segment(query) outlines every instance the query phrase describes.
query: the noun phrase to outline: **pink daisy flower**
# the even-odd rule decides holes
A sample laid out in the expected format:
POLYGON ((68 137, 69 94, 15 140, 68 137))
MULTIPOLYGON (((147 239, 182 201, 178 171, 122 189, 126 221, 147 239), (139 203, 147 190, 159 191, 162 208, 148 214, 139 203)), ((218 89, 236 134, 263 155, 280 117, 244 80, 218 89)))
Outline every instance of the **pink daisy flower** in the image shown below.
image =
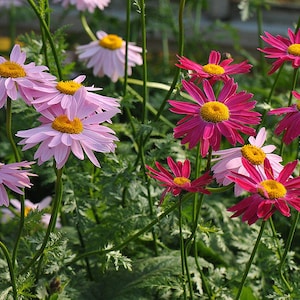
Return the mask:
POLYGON ((100 95, 92 92, 102 90, 102 88, 95 88, 94 86, 88 87, 82 85, 81 83, 85 80, 86 76, 81 75, 72 80, 55 82, 57 81, 50 82, 47 89, 34 98, 33 104, 37 111, 41 111, 50 107, 54 105, 60 105, 63 109, 70 110, 74 99, 74 95, 82 86, 86 91, 86 101, 94 104, 99 107, 95 110, 98 112, 114 110, 116 114, 120 112, 119 108, 119 103, 117 99, 100 95))
POLYGON ((272 47, 267 47, 263 49, 258 48, 258 50, 266 54, 266 58, 277 59, 273 62, 272 67, 268 74, 272 74, 286 61, 291 61, 293 68, 299 68, 300 64, 300 33, 299 29, 295 34, 289 27, 288 32, 288 38, 280 36, 281 35, 274 36, 267 32, 265 32, 265 36, 260 36, 264 41, 272 47))
POLYGON ((44 88, 44 82, 55 80, 54 76, 43 71, 49 70, 46 66, 37 66, 33 63, 25 64, 26 56, 25 52, 22 52, 19 45, 15 45, 12 50, 10 56, 10 60, 6 60, 4 57, 0 56, 0 109, 4 106, 8 97, 15 101, 19 96, 29 105, 30 105, 37 90, 40 90, 44 88))
POLYGON ((95 166, 101 167, 93 151, 105 153, 114 152, 116 146, 114 142, 118 140, 115 136, 115 132, 111 129, 105 126, 100 124, 112 118, 115 113, 113 110, 100 113, 94 113, 95 106, 91 103, 86 102, 86 92, 84 88, 80 88, 74 95, 74 102, 69 110, 64 110, 59 106, 55 106, 41 112, 42 115, 39 120, 42 124, 36 128, 17 132, 16 136, 23 138, 19 144, 24 145, 23 150, 29 149, 40 143, 39 149, 35 152, 34 159, 38 159, 39 165, 53 157, 56 162, 56 166, 59 170, 64 166, 71 152, 79 159, 84 160, 84 152, 95 166))
POLYGON ((58 3, 61 2, 62 6, 65 7, 72 5, 76 6, 76 9, 80 11, 84 11, 87 10, 91 13, 93 13, 96 8, 98 8, 101 10, 103 10, 110 2, 110 0, 53 0, 54 3, 58 3))
POLYGON ((197 64, 197 63, 185 57, 179 57, 179 64, 175 64, 180 68, 190 71, 191 80, 193 81, 198 80, 202 81, 202 79, 208 79, 212 84, 219 80, 226 81, 230 79, 230 75, 248 73, 253 66, 246 61, 236 64, 230 64, 234 61, 232 58, 228 58, 222 61, 221 60, 221 54, 217 51, 212 50, 209 56, 208 64, 204 65, 197 64))
POLYGON ((237 93, 238 85, 230 78, 224 85, 217 99, 211 84, 206 80, 203 81, 203 88, 204 92, 192 82, 182 81, 183 86, 185 89, 195 101, 195 103, 191 103, 179 101, 168 100, 172 107, 170 110, 175 113, 187 115, 179 121, 174 129, 174 138, 184 137, 181 142, 183 144, 189 143, 189 149, 195 147, 200 141, 201 147, 201 153, 202 157, 207 155, 210 145, 216 152, 220 147, 221 137, 223 136, 228 140, 230 144, 234 145, 238 142, 244 145, 244 141, 239 132, 249 135, 255 135, 255 130, 245 125, 255 125, 260 123, 260 113, 251 111, 255 107, 256 101, 248 101, 253 95, 244 91, 237 93))
POLYGON ((268 112, 268 114, 273 115, 279 115, 286 114, 282 120, 278 123, 275 129, 275 135, 279 135, 283 132, 284 132, 283 137, 283 142, 288 145, 289 144, 296 138, 300 135, 300 93, 293 91, 293 95, 298 99, 297 103, 292 105, 288 107, 286 107, 274 109, 268 112))
MULTIPOLYGON (((27 199, 25 199, 25 218, 29 213, 30 211, 35 210, 42 211, 50 208, 50 204, 52 200, 53 199, 49 196, 48 196, 38 203, 34 203, 27 199)), ((2 222, 6 223, 9 219, 13 218, 15 215, 12 211, 6 208, 2 209, 2 213, 3 211, 2 222)), ((51 215, 50 213, 43 213, 41 220, 42 223, 47 226, 47 224, 48 226, 50 221, 51 215)), ((16 209, 16 210, 19 214, 21 211, 21 204, 19 200, 15 199, 11 199, 10 202, 16 209)), ((61 224, 59 219, 58 217, 56 224, 56 228, 60 228, 61 224)))
POLYGON ((26 187, 29 188, 33 185, 30 182, 29 176, 36 176, 28 171, 21 168, 29 169, 33 162, 22 161, 24 162, 13 163, 9 164, 4 164, 0 163, 0 206, 4 205, 7 206, 9 205, 9 200, 7 192, 5 186, 14 192, 22 195, 24 194, 21 189, 26 187))
MULTIPOLYGON (((238 147, 222 150, 212 152, 212 155, 220 156, 217 158, 215 158, 211 161, 219 161, 211 168, 214 173, 214 177, 218 183, 226 186, 233 182, 227 177, 232 171, 249 177, 249 174, 245 168, 242 163, 242 158, 246 159, 260 172, 264 172, 264 160, 268 159, 274 171, 275 177, 279 174, 283 167, 280 163, 282 160, 281 156, 271 153, 277 148, 273 145, 269 145, 263 146, 266 139, 267 132, 264 127, 258 131, 256 138, 252 136, 247 140, 250 142, 242 147, 238 147)), ((235 196, 239 196, 244 190, 237 184, 235 186, 235 196)))
POLYGON ((246 222, 250 225, 254 223, 259 219, 267 220, 277 209, 283 216, 290 217, 290 210, 289 205, 300 211, 300 177, 292 178, 291 176, 298 163, 298 161, 291 162, 286 165, 279 174, 278 176, 274 176, 272 168, 267 158, 264 163, 265 171, 262 175, 248 160, 243 158, 242 162, 249 175, 247 176, 233 172, 228 177, 247 191, 252 194, 227 210, 235 213, 231 217, 236 217, 242 215, 242 221, 246 222))
MULTIPOLYGON (((107 75, 115 83, 119 78, 124 76, 125 70, 125 52, 126 42, 120 37, 116 35, 112 34, 108 34, 103 31, 98 31, 96 34, 99 40, 97 41, 93 41, 86 45, 78 46, 76 50, 78 57, 80 61, 87 61, 87 68, 93 68, 93 74, 100 77, 107 75)), ((133 43, 128 43, 128 75, 132 75, 132 67, 143 64, 142 58, 140 54, 142 52, 142 48, 134 45, 133 43)))
POLYGON ((158 170, 156 170, 146 164, 146 168, 150 171, 148 175, 157 180, 161 182, 165 189, 161 195, 159 205, 162 203, 167 193, 170 192, 175 196, 177 196, 183 191, 194 192, 192 193, 198 192, 202 193, 209 194, 208 190, 205 189, 205 186, 209 184, 212 178, 209 174, 209 171, 200 177, 192 181, 189 179, 191 172, 191 168, 190 161, 186 160, 182 163, 181 161, 175 162, 171 157, 167 157, 167 162, 171 172, 170 172, 165 168, 158 162, 154 162, 158 170))

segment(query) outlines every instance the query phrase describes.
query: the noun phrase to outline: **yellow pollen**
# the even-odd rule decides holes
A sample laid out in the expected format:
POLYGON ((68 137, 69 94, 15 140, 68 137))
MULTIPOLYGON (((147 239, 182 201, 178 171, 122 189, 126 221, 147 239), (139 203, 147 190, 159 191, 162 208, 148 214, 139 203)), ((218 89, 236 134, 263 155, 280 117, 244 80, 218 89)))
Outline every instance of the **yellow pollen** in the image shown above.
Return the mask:
POLYGON ((82 86, 81 84, 71 80, 72 81, 61 81, 57 83, 56 88, 56 89, 62 93, 70 95, 74 95, 77 90, 82 86))
POLYGON ((299 112, 300 110, 300 100, 297 100, 296 105, 296 106, 299 112))
POLYGON ((244 158, 245 157, 251 164, 256 165, 260 165, 264 162, 266 155, 260 148, 250 144, 249 144, 242 146, 241 152, 244 158))
POLYGON ((300 44, 291 44, 288 48, 287 50, 289 54, 291 54, 296 56, 300 56, 300 44))
POLYGON ((25 218, 27 216, 32 209, 31 208, 26 206, 24 212, 25 218))
POLYGON ((207 64, 202 67, 203 71, 211 75, 221 75, 225 72, 224 68, 218 65, 214 64, 207 64))
POLYGON ((200 115, 205 121, 210 122, 216 123, 224 121, 229 119, 229 111, 228 107, 224 104, 220 102, 215 101, 211 101, 204 104, 200 109, 200 115))
POLYGON ((83 130, 83 125, 80 119, 75 117, 72 121, 68 119, 69 118, 65 115, 61 115, 57 117, 56 117, 54 121, 52 123, 52 128, 58 131, 65 133, 74 134, 78 134, 82 132, 83 130))
POLYGON ((265 196, 263 191, 267 192, 269 200, 270 199, 275 199, 280 198, 285 196, 287 191, 283 184, 275 180, 269 179, 261 182, 260 183, 260 184, 263 188, 264 189, 260 188, 259 187, 258 192, 261 196, 265 196))
POLYGON ((110 49, 111 50, 115 50, 121 48, 123 40, 118 36, 114 34, 109 34, 100 40, 99 41, 99 45, 104 48, 110 49))
POLYGON ((25 77, 26 75, 26 73, 22 66, 17 63, 8 61, 7 61, 0 64, 0 75, 1 77, 10 78, 14 78, 25 77))
POLYGON ((185 183, 190 183, 190 180, 188 178, 184 177, 175 177, 173 180, 174 183, 181 186, 187 184, 185 183))

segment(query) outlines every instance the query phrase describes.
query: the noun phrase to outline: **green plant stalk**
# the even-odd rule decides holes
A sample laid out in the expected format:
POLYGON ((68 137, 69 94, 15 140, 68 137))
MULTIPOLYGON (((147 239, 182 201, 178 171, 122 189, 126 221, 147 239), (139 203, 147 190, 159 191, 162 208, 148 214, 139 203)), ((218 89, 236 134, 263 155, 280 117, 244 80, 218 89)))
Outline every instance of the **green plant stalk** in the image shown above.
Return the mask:
POLYGON ((62 80, 62 72, 59 59, 58 58, 54 42, 51 34, 47 24, 43 17, 40 13, 38 8, 33 0, 28 0, 29 5, 31 6, 38 18, 40 23, 44 29, 50 45, 55 62, 57 69, 59 80, 62 80))
POLYGON ((182 230, 182 206, 181 199, 179 199, 178 213, 179 227, 179 234, 180 246, 180 250, 182 278, 182 284, 184 300, 185 300, 187 299, 186 282, 187 279, 189 287, 191 298, 193 293, 191 286, 188 270, 186 274, 187 262, 186 253, 184 244, 184 240, 182 230))
POLYGON ((16 300, 18 299, 18 297, 16 283, 15 277, 14 268, 9 252, 6 246, 0 241, 0 247, 6 259, 8 266, 10 275, 11 283, 13 294, 13 299, 16 300))
POLYGON ((255 244, 248 262, 247 263, 246 268, 243 275, 239 288, 238 292, 235 298, 235 300, 239 300, 247 277, 251 266, 256 253, 262 236, 265 226, 266 221, 262 221, 261 227, 257 238, 255 244))
POLYGON ((298 74, 298 68, 295 68, 293 73, 293 77, 291 89, 290 93, 288 106, 290 106, 292 102, 292 96, 293 98, 292 91, 294 91, 296 89, 298 74))
POLYGON ((128 71, 128 48, 130 37, 131 25, 130 27, 131 9, 131 0, 127 0, 126 15, 126 35, 125 42, 126 40, 125 49, 125 64, 124 75, 123 92, 123 96, 125 96, 127 92, 128 71))
POLYGON ((143 77, 143 98, 142 115, 141 120, 144 125, 147 119, 147 108, 148 98, 149 98, 147 86, 148 76, 147 71, 148 73, 147 66, 147 59, 146 52, 147 54, 146 34, 146 19, 145 4, 145 0, 140 0, 141 14, 141 21, 142 41, 142 53, 143 65, 142 69, 143 77))
MULTIPOLYGON (((124 248, 131 242, 135 241, 137 239, 143 234, 147 232, 152 228, 161 220, 172 212, 178 208, 179 203, 177 200, 176 202, 162 213, 155 217, 151 222, 141 229, 134 234, 130 236, 126 239, 121 244, 114 246, 109 249, 101 250, 96 250, 87 252, 77 256, 71 262, 67 264, 67 266, 72 264, 79 260, 83 259, 84 257, 96 255, 103 255, 112 251, 122 250, 124 248)), ((181 203, 183 203, 189 199, 192 194, 191 193, 187 193, 184 197, 182 197, 181 203)))
MULTIPOLYGON (((256 7, 257 23, 257 24, 258 44, 261 49, 263 48, 263 42, 260 36, 261 36, 263 32, 262 28, 263 23, 263 19, 262 4, 258 3, 256 7)), ((260 54, 260 64, 262 71, 263 77, 265 73, 265 62, 264 55, 261 51, 260 54)))
POLYGON ((90 27, 91 26, 89 26, 84 13, 82 12, 80 12, 80 18, 83 28, 87 34, 91 39, 92 41, 96 41, 98 40, 96 36, 94 34, 90 27))
POLYGON ((283 267, 288 253, 291 247, 291 246, 295 233, 299 219, 300 213, 297 211, 293 222, 289 232, 288 238, 286 244, 285 250, 281 258, 279 268, 281 276, 286 286, 290 292, 293 290, 292 288, 283 275, 284 272, 283 267))
POLYGON ((50 221, 42 244, 28 264, 21 270, 21 274, 23 274, 28 271, 31 266, 33 266, 40 257, 43 254, 51 234, 55 228, 57 217, 61 203, 62 197, 63 186, 62 182, 63 168, 56 170, 56 174, 55 195, 54 202, 53 206, 50 221))
MULTIPOLYGON (((181 56, 183 55, 184 45, 184 29, 183 16, 185 4, 185 0, 180 0, 179 9, 178 20, 179 32, 178 37, 179 35, 178 46, 178 55, 181 56)), ((173 80, 169 90, 160 107, 156 115, 155 120, 157 121, 160 117, 164 109, 167 102, 167 100, 169 100, 172 93, 176 86, 180 72, 180 68, 176 68, 175 71, 173 80)))

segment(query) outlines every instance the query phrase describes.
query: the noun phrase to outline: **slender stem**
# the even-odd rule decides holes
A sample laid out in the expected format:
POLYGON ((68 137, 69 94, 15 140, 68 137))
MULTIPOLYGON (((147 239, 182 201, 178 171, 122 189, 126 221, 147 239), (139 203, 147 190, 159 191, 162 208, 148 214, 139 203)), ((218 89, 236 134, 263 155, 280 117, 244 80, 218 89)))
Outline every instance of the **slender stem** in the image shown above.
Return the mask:
MULTIPOLYGON (((183 55, 184 43, 184 30, 183 15, 185 4, 185 0, 181 0, 180 3, 179 7, 178 22, 179 28, 179 32, 178 37, 179 35, 178 48, 178 55, 181 56, 183 55)), ((169 90, 160 107, 157 112, 155 120, 158 120, 164 109, 166 104, 174 90, 176 86, 180 72, 180 68, 176 68, 175 71, 173 80, 169 90)))
POLYGON ((186 275, 185 271, 186 265, 185 263, 186 259, 186 253, 184 245, 184 240, 182 232, 182 205, 180 199, 179 201, 178 211, 179 227, 179 233, 180 245, 181 261, 182 279, 182 286, 185 300, 187 299, 186 284, 186 275))
POLYGON ((83 27, 85 31, 91 39, 91 40, 96 41, 98 40, 89 26, 85 16, 84 12, 80 12, 80 19, 83 27))
POLYGON ((57 217, 59 210, 61 202, 62 196, 63 187, 62 180, 63 169, 58 169, 56 173, 56 174, 55 197, 50 220, 44 239, 42 244, 28 264, 27 264, 21 272, 21 274, 23 274, 28 271, 28 270, 38 259, 43 253, 45 249, 51 234, 55 228, 57 217))
POLYGON ((38 8, 33 0, 28 0, 29 5, 31 6, 38 18, 41 24, 44 29, 50 45, 55 62, 58 74, 59 80, 62 80, 62 72, 61 68, 60 61, 57 54, 55 44, 52 37, 51 33, 46 22, 40 12, 38 8))
POLYGON ((131 0, 127 0, 126 17, 126 35, 125 54, 125 65, 124 76, 123 91, 123 95, 125 96, 127 92, 127 88, 128 72, 128 48, 130 37, 130 32, 131 28, 130 24, 131 10, 131 0))
MULTIPOLYGON (((103 255, 112 251, 115 251, 120 250, 126 247, 130 242, 134 241, 138 238, 143 234, 147 232, 152 228, 161 220, 172 212, 178 208, 179 202, 175 202, 174 204, 167 209, 162 213, 155 217, 151 222, 141 229, 134 234, 130 236, 126 239, 120 244, 116 246, 111 247, 110 249, 100 250, 96 250, 84 253, 76 257, 68 264, 66 265, 70 265, 83 258, 88 256, 97 255, 103 255)), ((181 203, 182 203, 189 199, 191 195, 192 194, 188 193, 182 198, 181 203)))
POLYGON ((290 93, 288 106, 290 106, 292 101, 292 91, 296 89, 298 74, 298 68, 295 68, 293 73, 293 77, 291 89, 290 93))
POLYGON ((145 4, 145 0, 141 0, 141 20, 142 40, 142 48, 143 68, 143 98, 142 115, 141 119, 143 124, 146 122, 147 118, 147 111, 148 95, 147 83, 148 79, 147 68, 147 60, 146 53, 147 49, 146 38, 146 21, 145 4))
MULTIPOLYGON (((288 253, 291 247, 291 246, 295 233, 299 219, 300 213, 297 211, 293 222, 291 228, 289 232, 288 238, 286 244, 285 250, 281 258, 279 268, 281 276, 283 276, 283 267, 288 253)), ((286 278, 282 278, 287 287, 290 292, 292 291, 292 288, 285 279, 286 278)))
POLYGON ((236 300, 240 299, 240 296, 242 292, 246 279, 256 253, 265 227, 265 221, 262 221, 261 227, 257 238, 253 249, 245 270, 240 284, 238 292, 235 298, 236 300))
POLYGON ((9 251, 8 250, 6 246, 0 241, 0 247, 6 259, 8 265, 11 281, 12 288, 13 292, 13 299, 16 300, 18 299, 16 283, 14 269, 12 261, 10 257, 9 251))

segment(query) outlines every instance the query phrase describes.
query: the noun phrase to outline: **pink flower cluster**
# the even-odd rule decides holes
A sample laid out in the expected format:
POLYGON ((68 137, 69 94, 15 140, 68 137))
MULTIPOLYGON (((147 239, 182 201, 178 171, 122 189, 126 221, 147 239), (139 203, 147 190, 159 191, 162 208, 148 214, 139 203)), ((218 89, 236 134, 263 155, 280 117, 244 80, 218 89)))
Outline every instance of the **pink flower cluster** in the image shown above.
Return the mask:
MULTIPOLYGON (((189 101, 183 100, 168 100, 171 106, 170 111, 184 117, 178 121, 174 131, 174 138, 181 138, 181 143, 187 145, 189 150, 199 145, 201 157, 213 157, 211 171, 216 182, 222 186, 234 185, 235 195, 240 196, 243 192, 251 194, 227 210, 234 213, 232 217, 242 216, 242 220, 250 225, 260 219, 267 220, 276 210, 286 217, 290 216, 290 206, 300 211, 300 177, 293 178, 293 172, 299 161, 295 161, 282 165, 282 157, 274 153, 276 147, 272 145, 264 145, 267 138, 267 130, 263 127, 256 131, 252 126, 259 126, 261 121, 261 114, 255 111, 256 101, 252 100, 253 95, 245 91, 238 91, 238 85, 231 76, 235 74, 242 74, 250 72, 251 66, 247 61, 234 64, 232 58, 221 59, 221 54, 216 51, 211 51, 207 64, 201 65, 185 57, 179 57, 178 67, 187 71, 186 79, 182 80, 182 88, 188 95, 189 101), (238 142, 242 146, 220 150, 222 138, 235 147, 238 142), (248 136, 248 143, 245 144, 242 134, 248 136)), ((150 176, 160 181, 165 188, 161 198, 161 203, 167 192, 171 192, 175 197, 183 191, 207 193, 207 185, 212 181, 207 173, 194 181, 190 181, 190 164, 189 160, 175 163, 169 156, 168 164, 172 174, 156 161, 157 170, 147 166, 150 176), (200 183, 201 187, 195 183, 200 183)), ((266 54, 267 58, 275 59, 269 74, 273 73, 286 62, 291 62, 294 69, 300 68, 300 31, 294 32, 289 28, 288 33, 289 38, 278 36, 273 36, 266 32, 262 39, 272 46, 257 50, 266 54)), ((271 115, 285 115, 275 128, 275 135, 283 134, 282 142, 288 145, 300 135, 300 92, 292 91, 293 95, 298 101, 289 107, 273 109, 267 113, 271 115)))

